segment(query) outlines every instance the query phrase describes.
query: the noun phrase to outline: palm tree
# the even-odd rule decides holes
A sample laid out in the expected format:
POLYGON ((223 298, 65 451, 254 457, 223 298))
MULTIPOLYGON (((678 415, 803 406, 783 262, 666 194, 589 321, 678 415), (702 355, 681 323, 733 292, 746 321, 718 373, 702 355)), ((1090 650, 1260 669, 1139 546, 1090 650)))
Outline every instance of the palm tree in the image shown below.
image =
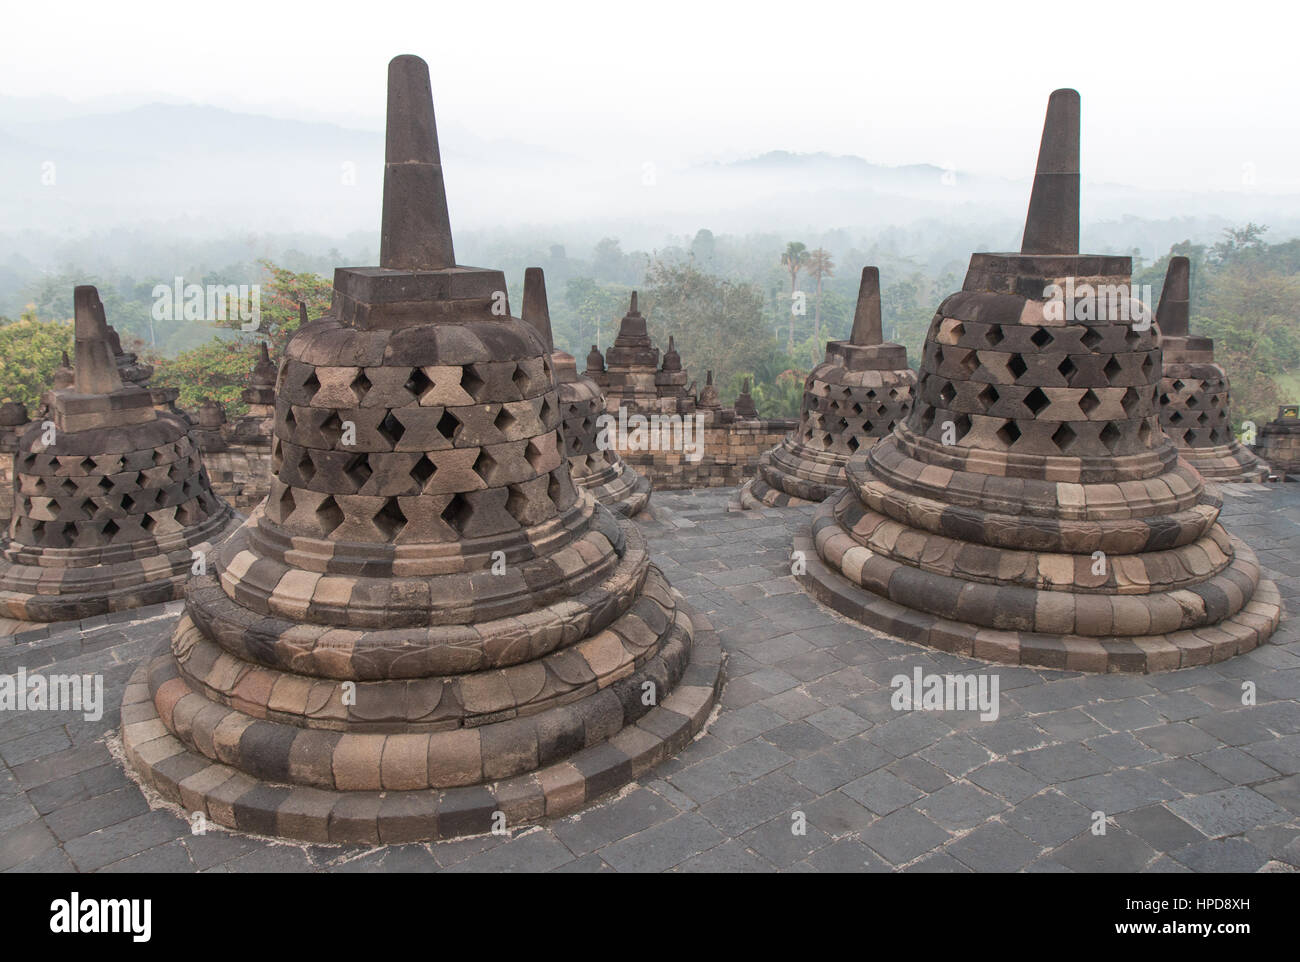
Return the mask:
POLYGON ((820 351, 820 327, 823 280, 834 276, 834 266, 832 255, 824 249, 819 247, 810 252, 807 256, 806 270, 816 281, 815 324, 815 341, 820 351))
POLYGON ((794 324, 793 296, 796 290, 798 273, 806 266, 808 258, 808 252, 805 244, 801 242, 789 242, 785 251, 781 256, 781 263, 789 272, 791 279, 791 310, 789 324, 787 351, 793 352, 794 324))

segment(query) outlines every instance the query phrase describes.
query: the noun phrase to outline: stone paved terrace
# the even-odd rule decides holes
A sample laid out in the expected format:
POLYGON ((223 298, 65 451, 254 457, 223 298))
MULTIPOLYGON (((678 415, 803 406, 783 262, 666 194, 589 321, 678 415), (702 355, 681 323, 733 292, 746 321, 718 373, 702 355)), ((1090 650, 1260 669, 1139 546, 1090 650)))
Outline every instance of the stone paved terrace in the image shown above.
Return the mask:
MULTIPOLYGON (((114 756, 121 692, 133 668, 166 643, 176 604, 12 640, 0 650, 0 671, 104 672, 107 708, 100 722, 53 711, 0 715, 0 869, 108 871, 693 871, 970 871, 1293 871, 1300 866, 1300 620, 1284 621, 1272 644, 1219 665, 1150 676, 1101 675, 993 666, 892 641, 843 620, 805 598, 789 574, 791 533, 807 523, 811 507, 728 514, 734 489, 654 494, 647 530, 656 561, 686 598, 715 623, 728 654, 723 707, 697 741, 645 779, 582 814, 499 837, 374 848, 281 843, 212 829, 197 836, 174 810, 153 808, 114 756), (918 666, 929 672, 996 672, 1002 689, 1000 718, 983 723, 975 713, 895 712, 889 678, 918 666), (1099 809, 1110 817, 1106 836, 1092 836, 1090 814, 1099 809), (1257 706, 1241 706, 1242 681, 1257 683, 1257 706), (806 835, 791 832, 793 813, 806 814, 806 835)), ((1300 485, 1225 486, 1225 523, 1253 545, 1293 612, 1300 600, 1300 485)))

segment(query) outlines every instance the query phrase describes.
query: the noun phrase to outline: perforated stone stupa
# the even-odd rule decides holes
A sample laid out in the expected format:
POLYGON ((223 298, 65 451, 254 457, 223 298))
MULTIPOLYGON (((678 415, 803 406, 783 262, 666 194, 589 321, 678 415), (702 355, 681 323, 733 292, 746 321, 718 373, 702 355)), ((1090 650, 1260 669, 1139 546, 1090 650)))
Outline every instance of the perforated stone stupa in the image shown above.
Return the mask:
POLYGON ((601 444, 600 417, 606 414, 607 399, 602 388, 590 377, 578 375, 575 357, 565 351, 555 351, 543 272, 540 268, 528 268, 525 273, 524 301, 522 319, 533 325, 548 348, 557 386, 558 402, 562 411, 564 452, 575 484, 588 491, 601 503, 619 515, 632 517, 646 507, 651 493, 651 482, 626 464, 612 444, 601 444))
POLYGON ((279 371, 271 494, 220 554, 216 573, 193 581, 169 651, 138 672, 126 690, 123 740, 130 763, 163 795, 217 822, 248 831, 317 841, 394 842, 464 835, 569 812, 620 786, 680 749, 702 725, 714 701, 722 656, 714 635, 691 624, 630 521, 620 521, 572 482, 561 444, 561 411, 547 347, 528 323, 493 311, 506 287, 501 271, 455 265, 427 66, 418 57, 400 56, 390 63, 381 267, 337 269, 330 312, 294 333, 279 371))
POLYGON ((1163 358, 1163 374, 1160 397, 1160 421, 1162 429, 1177 445, 1180 455, 1208 481, 1262 482, 1268 475, 1268 467, 1236 439, 1231 422, 1229 379, 1223 367, 1215 362, 1212 339, 1189 334, 1190 265, 1186 256, 1171 257, 1156 316, 1163 358))
POLYGON ((1300 475, 1300 404, 1280 405, 1277 417, 1259 429, 1257 451, 1260 457, 1266 460, 1273 471, 1284 479, 1289 475, 1300 475))
POLYGON ((14 511, 0 555, 0 634, 33 628, 31 623, 73 620, 180 598, 194 562, 194 551, 210 555, 214 545, 238 525, 234 513, 211 490, 198 450, 188 434, 188 422, 154 408, 150 391, 140 385, 149 372, 131 364, 122 365, 96 289, 86 285, 75 289, 75 362, 70 382, 62 376, 48 395, 49 421, 33 420, 19 438, 14 459, 14 511))
POLYGON ((795 539, 808 567, 802 579, 815 597, 848 616, 903 639, 993 661, 1089 671, 1155 671, 1219 661, 1260 645, 1277 626, 1281 600, 1248 547, 1218 524, 1220 499, 1183 460, 1159 427, 1160 355, 1154 328, 1135 329, 1129 257, 1078 255, 1079 97, 1063 89, 1050 98, 1021 254, 973 254, 962 289, 942 302, 925 339, 916 403, 904 424, 846 467, 847 489, 818 508, 809 535, 795 539), (1065 309, 1050 284, 1066 290, 1071 279, 1117 295, 1119 314, 1065 309))
POLYGON ((759 459, 755 476, 740 491, 742 507, 774 507, 821 502, 844 487, 844 467, 848 460, 891 432, 910 410, 917 377, 908 367, 905 347, 883 341, 879 271, 870 265, 863 270, 850 339, 828 342, 824 360, 806 378, 798 428, 759 459))

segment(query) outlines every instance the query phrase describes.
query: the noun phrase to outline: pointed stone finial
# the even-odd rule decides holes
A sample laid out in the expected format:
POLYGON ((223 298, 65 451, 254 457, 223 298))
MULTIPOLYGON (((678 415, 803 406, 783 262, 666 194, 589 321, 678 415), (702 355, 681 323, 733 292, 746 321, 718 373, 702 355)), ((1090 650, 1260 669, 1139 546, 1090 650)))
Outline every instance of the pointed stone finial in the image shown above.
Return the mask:
POLYGON ((415 55, 396 56, 389 65, 380 267, 401 270, 435 270, 456 266, 427 63, 415 55))
POLYGON ((1068 88, 1054 91, 1050 96, 1041 140, 1035 177, 1022 243, 1021 254, 1078 255, 1079 249, 1080 150, 1080 98, 1077 91, 1068 88))
POLYGON ((103 306, 95 286, 84 285, 75 287, 74 295, 75 315, 75 391, 80 394, 109 394, 122 390, 123 385, 111 347, 103 306))
POLYGON ((863 267, 859 292, 850 339, 851 344, 861 346, 880 345, 883 339, 879 269, 874 266, 863 267))
POLYGON ((304 300, 300 300, 299 304, 300 326, 306 326, 309 322, 308 311, 304 300))
POLYGON ((713 386, 713 373, 711 369, 706 371, 706 385, 713 386))
POLYGON ((548 353, 554 353, 554 344, 543 270, 537 267, 530 267, 525 270, 523 301, 521 319, 535 328, 541 337, 548 353))
POLYGON ((628 315, 639 315, 638 304, 638 296, 636 290, 631 293, 629 312, 628 310, 628 315))
POLYGON ((269 349, 266 341, 260 342, 259 363, 270 363, 269 349))
POLYGON ((71 369, 71 361, 66 350, 63 350, 61 354, 61 366, 65 368, 71 369))
POLYGON ((1163 337, 1176 336, 1187 336, 1189 332, 1190 264, 1186 256, 1175 256, 1170 260, 1160 298, 1156 319, 1163 337))

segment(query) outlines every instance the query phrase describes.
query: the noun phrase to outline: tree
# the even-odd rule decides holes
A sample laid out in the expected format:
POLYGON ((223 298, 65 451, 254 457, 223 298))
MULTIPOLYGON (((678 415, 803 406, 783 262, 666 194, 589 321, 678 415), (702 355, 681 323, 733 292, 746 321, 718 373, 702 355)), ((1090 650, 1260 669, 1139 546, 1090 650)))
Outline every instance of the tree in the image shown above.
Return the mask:
POLYGON ((790 275, 791 287, 791 299, 787 345, 787 352, 794 352, 794 297, 797 287, 797 278, 799 273, 807 264, 808 252, 805 244, 801 242, 789 242, 785 251, 781 256, 781 263, 790 275))
POLYGON ((807 256, 806 267, 807 271, 816 281, 816 293, 814 327, 814 341, 821 342, 821 319, 823 280, 834 276, 834 263, 831 253, 820 247, 810 252, 807 256))
POLYGON ((51 388, 52 375, 60 365, 64 350, 71 358, 74 348, 74 329, 71 321, 39 321, 34 306, 29 306, 16 322, 0 318, 0 400, 15 401, 25 405, 30 415, 34 416, 43 394, 51 388))

